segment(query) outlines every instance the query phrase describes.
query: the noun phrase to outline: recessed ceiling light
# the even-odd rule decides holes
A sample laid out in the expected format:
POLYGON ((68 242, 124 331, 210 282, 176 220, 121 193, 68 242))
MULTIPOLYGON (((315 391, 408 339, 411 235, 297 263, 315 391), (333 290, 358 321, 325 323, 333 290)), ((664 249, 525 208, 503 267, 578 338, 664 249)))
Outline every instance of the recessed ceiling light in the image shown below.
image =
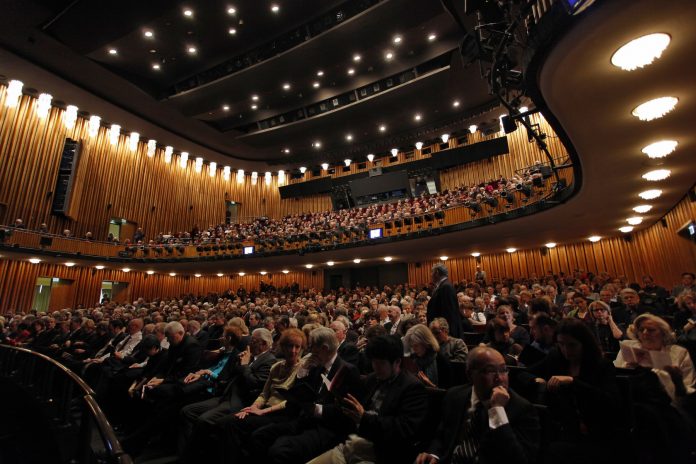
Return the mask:
POLYGON ((420 114, 415 114, 414 116, 414 120, 416 121, 420 121, 422 117, 420 114))
POLYGON ((30 258, 28 261, 33 264, 37 264, 41 262, 41 259, 37 258, 30 258))
POLYGON ((549 242, 544 245, 548 248, 555 248, 557 245, 557 243, 553 242, 549 242))
POLYGON ((379 127, 379 131, 382 132, 386 131, 386 126, 384 125, 380 125, 379 127))
POLYGON ((284 83, 282 86, 283 89, 285 90, 289 90, 291 87, 292 86, 288 83, 284 83))
POLYGON ((236 8, 234 7, 228 7, 227 12, 229 15, 233 15, 236 14, 236 8))
POLYGON ((349 68, 347 71, 348 76, 349 75, 353 75, 355 74, 355 70, 353 68, 349 68))
POLYGON ((642 214, 646 213, 652 209, 652 206, 650 205, 640 205, 633 208, 631 209, 636 212, 642 214))
POLYGON ((431 41, 437 40, 436 39, 437 37, 435 33, 430 33, 428 36, 428 40, 431 41))
POLYGON ((454 102, 453 100, 452 106, 456 108, 460 106, 460 102, 459 100, 455 100, 454 102))
POLYGON ((259 100, 259 96, 255 94, 251 96, 252 101, 257 101, 259 100))
POLYGON ((149 30, 147 30, 144 32, 144 36, 147 38, 153 38, 154 36, 154 35, 153 31, 149 30))
POLYGON ((246 275, 246 273, 244 272, 240 272, 237 274, 242 277, 246 275))
POLYGON ((267 271, 260 271, 259 274, 263 276, 265 276, 267 273, 267 271))
POLYGON ((358 62, 361 60, 361 55, 359 54, 355 54, 353 57, 353 61, 358 62))
POLYGON ((631 217, 627 219, 628 224, 633 225, 638 225, 642 223, 643 219, 643 218, 639 216, 634 216, 636 217, 631 217))
POLYGON ((636 107, 631 113, 642 121, 649 121, 660 118, 674 109, 678 101, 678 98, 669 96, 667 97, 661 97, 646 102, 636 107))
POLYGON ((398 35, 396 35, 395 37, 394 35, 393 42, 395 44, 400 44, 402 41, 402 37, 398 35))
POLYGON ((640 193, 639 195, 642 199, 649 200, 657 198, 662 195, 662 190, 656 189, 652 189, 640 193))
POLYGON ((290 153, 290 149, 288 148, 284 148, 283 151, 283 153, 288 154, 290 153))
POLYGON ((229 111, 230 110, 230 106, 229 105, 225 105, 221 108, 225 111, 229 111))
POLYGON ((102 265, 97 265, 94 267, 98 270, 102 270, 106 267, 102 265))
POLYGON ((346 141, 352 141, 353 139, 353 138, 352 134, 347 134, 345 137, 346 141))
POLYGON ((329 266, 334 266, 335 262, 333 261, 328 261, 327 264, 329 266))
POLYGON ((472 251, 471 256, 476 257, 478 257, 482 254, 479 252, 473 252, 472 251))
POLYGON ((67 262, 63 264, 67 267, 71 267, 75 266, 76 263, 72 262, 67 262))
POLYGON ((189 54, 193 54, 197 53, 197 48, 193 46, 189 46, 187 50, 189 54))
POLYGON ((281 271, 283 274, 288 274, 290 271, 286 269, 285 269, 281 271))
POLYGON ((152 275, 156 272, 153 270, 149 270, 145 272, 147 273, 145 274, 152 275))
POLYGON ((318 88, 320 87, 320 83, 318 82, 313 82, 313 84, 312 84, 314 88, 318 88))
POLYGON ((194 273, 194 277, 199 278, 201 277, 201 274, 200 273, 196 273, 195 275, 194 273))
POLYGON ((394 259, 390 256, 385 257, 384 258, 383 257, 384 261, 389 262, 393 260, 394 259))
POLYGON ((175 272, 171 272, 170 271, 169 276, 173 277, 177 275, 176 274, 175 272))
POLYGON ((329 165, 328 163, 327 163, 322 163, 321 165, 322 169, 326 171, 327 169, 328 171, 329 165))
POLYGON ((317 149, 321 148, 321 141, 317 140, 318 141, 313 142, 312 146, 317 149))
POLYGON ((113 48, 110 48, 108 51, 109 54, 112 55, 116 55, 118 53, 117 49, 113 48))
POLYGON ((304 166, 303 166, 299 168, 301 174, 305 174, 305 173, 307 170, 308 169, 304 166))
POLYGON ((589 237, 588 236, 588 240, 593 243, 595 243, 601 240, 601 237, 599 236, 594 235, 589 237))
POLYGON ((271 7, 271 11, 274 13, 278 13, 280 8, 279 7, 277 4, 273 4, 271 7))
POLYGON ((441 139, 443 143, 447 143, 450 137, 450 135, 445 133, 441 135, 441 139))
POLYGON ((318 77, 322 77, 324 74, 325 73, 321 70, 318 70, 316 74, 318 77))
POLYGON ((642 152, 651 158, 660 158, 665 157, 670 154, 677 148, 678 142, 671 140, 663 140, 651 144, 643 148, 642 152))
POLYGON ((149 52, 150 53, 152 54, 157 53, 157 50, 155 49, 150 49, 149 52))
POLYGON ((368 154, 367 157, 368 161, 371 162, 374 160, 374 154, 368 154))
POLYGON ((648 65, 660 57, 669 44, 671 39, 669 35, 664 33, 652 33, 632 40, 618 49, 612 56, 611 63, 615 66, 627 71, 631 71, 648 65))
POLYGON ((398 149, 396 148, 392 148, 390 151, 390 152, 392 155, 393 156, 397 156, 398 154, 398 149))
POLYGON ((477 130, 477 125, 470 125, 468 129, 471 134, 474 134, 477 130))
POLYGON ((237 32, 236 28, 232 28, 234 27, 228 29, 228 33, 231 35, 235 35, 237 32))
POLYGON ((650 171, 646 173, 641 177, 649 181, 656 181, 663 180, 667 178, 671 175, 671 171, 667 169, 660 169, 656 170, 650 171))
POLYGON ((352 261, 356 264, 358 264, 362 261, 361 260, 360 258, 356 258, 352 261))
POLYGON ((122 272, 127 273, 131 271, 131 269, 127 267, 123 268, 122 267, 122 272))
POLYGON ((313 264, 307 264, 304 266, 308 269, 309 269, 313 268, 313 264))
POLYGON ((385 59, 388 60, 392 60, 394 56, 392 52, 387 52, 385 55, 385 59))
POLYGON ((251 107, 252 110, 257 110, 258 106, 256 104, 252 104, 251 107))
POLYGON ((193 17, 193 12, 192 10, 187 8, 186 10, 185 8, 183 12, 184 16, 191 18, 189 17, 193 17))
POLYGON ((415 147, 417 150, 421 150, 423 146, 423 143, 419 141, 415 143, 415 147))
POLYGON ((508 248, 507 247, 506 252, 511 253, 513 253, 517 251, 517 250, 518 249, 510 247, 512 248, 508 248))
POLYGON ((624 226, 617 229, 623 233, 630 233, 635 228, 632 226, 624 226))
POLYGON ((152 69, 155 70, 160 70, 161 68, 160 64, 156 63, 152 64, 152 69))
POLYGON ((441 256, 439 257, 440 261, 447 261, 449 259, 448 256, 441 256))

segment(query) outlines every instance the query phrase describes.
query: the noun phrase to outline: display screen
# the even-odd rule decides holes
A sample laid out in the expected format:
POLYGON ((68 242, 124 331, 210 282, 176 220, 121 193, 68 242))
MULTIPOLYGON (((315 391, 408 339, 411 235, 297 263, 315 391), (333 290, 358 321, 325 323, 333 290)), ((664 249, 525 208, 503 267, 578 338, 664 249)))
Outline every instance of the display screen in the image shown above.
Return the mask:
POLYGON ((374 239, 381 238, 382 236, 382 228, 379 228, 375 229, 370 229, 369 234, 370 239, 374 239))
POLYGON ((245 255, 249 255, 254 253, 254 246, 246 246, 243 248, 243 252, 245 255))

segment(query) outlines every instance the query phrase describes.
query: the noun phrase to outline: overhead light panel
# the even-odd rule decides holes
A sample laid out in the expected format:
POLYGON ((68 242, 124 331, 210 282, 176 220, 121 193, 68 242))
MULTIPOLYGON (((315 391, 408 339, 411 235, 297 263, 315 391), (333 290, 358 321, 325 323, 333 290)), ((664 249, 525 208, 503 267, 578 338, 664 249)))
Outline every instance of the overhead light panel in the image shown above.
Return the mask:
POLYGON ((64 115, 64 122, 67 129, 73 129, 77 120, 78 107, 74 105, 67 105, 64 115))
POLYGON ((478 129, 477 125, 470 125, 468 128, 469 132, 472 134, 474 134, 477 130, 478 129))
POLYGON ((659 58, 670 43, 671 38, 668 34, 662 33, 653 33, 632 40, 618 49, 612 56, 611 63, 615 66, 627 71, 631 71, 649 65, 659 58))
POLYGON ((14 107, 17 105, 22 94, 23 82, 16 80, 11 80, 8 84, 5 100, 5 106, 10 107, 14 107))
POLYGON ((544 245, 548 248, 555 248, 557 245, 557 243, 553 242, 549 242, 544 245))
POLYGON ((441 139, 443 143, 447 143, 450 137, 450 135, 448 134, 442 134, 441 139))
POLYGON ((638 225, 642 223, 643 219, 641 216, 634 216, 636 217, 631 217, 627 219, 628 224, 631 225, 638 225))
POLYGON ((357 264, 361 263, 361 259, 360 258, 356 258, 352 261, 356 264, 357 264))
POLYGON ((109 131, 109 138, 110 144, 115 145, 119 142, 120 132, 121 126, 117 124, 112 124, 109 131))
POLYGON ((48 116, 51 106, 52 96, 47 93, 41 93, 39 96, 37 106, 37 115, 40 119, 44 119, 48 116))
POLYGON ((98 135, 98 133, 100 126, 101 119, 99 116, 93 115, 92 115, 89 120, 89 126, 88 133, 90 137, 94 137, 98 135))
POLYGON ((171 146, 166 146, 165 148, 164 159, 165 163, 169 164, 171 162, 173 154, 173 147, 171 146))
POLYGON ((214 177, 216 174, 217 167, 217 163, 212 161, 211 161, 209 165, 209 175, 210 177, 214 177))
POLYGON ((640 205, 633 208, 631 209, 637 213, 643 214, 649 212, 652 208, 652 206, 650 205, 640 205))
POLYGON ((479 252, 472 252, 471 255, 472 257, 476 257, 475 258, 480 256, 482 254, 479 252))
POLYGON ((632 112, 632 114, 642 121, 649 121, 660 118, 673 110, 678 102, 678 98, 670 96, 653 99, 636 107, 632 112))
POLYGON ((599 236, 594 235, 589 237, 588 236, 588 240, 593 243, 595 243, 601 240, 601 237, 599 236))
POLYGON ((139 143, 140 135, 138 132, 131 132, 129 136, 129 149, 132 151, 136 151, 139 143))
POLYGON ((420 151, 422 149, 423 145, 423 143, 419 141, 420 142, 416 142, 415 147, 416 149, 420 151))
POLYGON ((670 154, 675 150, 678 145, 678 142, 673 140, 662 140, 648 145, 642 149, 642 153, 646 154, 650 158, 660 158, 665 157, 670 154))
POLYGON ((398 155, 398 151, 400 151, 396 148, 392 148, 390 151, 391 155, 395 157, 398 155))
POLYGON ((327 163, 322 163, 321 166, 324 171, 328 170, 329 166, 329 164, 327 163))
POLYGON ((657 170, 649 171, 642 176, 643 179, 650 181, 658 181, 663 180, 667 178, 671 175, 671 171, 667 169, 659 169, 657 170))
POLYGON ((156 149, 156 140, 152 139, 149 139, 147 143, 147 152, 146 152, 148 157, 153 157, 155 153, 156 149))
POLYGON ((639 195, 642 199, 647 200, 649 200, 657 198, 662 195, 662 190, 656 189, 652 189, 640 193, 639 195))
POLYGON ((187 152, 181 152, 179 162, 181 168, 186 168, 189 156, 189 153, 187 152))
POLYGON ((375 154, 369 154, 368 153, 367 158, 369 162, 373 162, 375 156, 373 155, 375 154))
POLYGON ((633 231, 634 227, 632 226, 622 226, 624 227, 620 227, 619 230, 620 231, 623 233, 629 233, 633 231))

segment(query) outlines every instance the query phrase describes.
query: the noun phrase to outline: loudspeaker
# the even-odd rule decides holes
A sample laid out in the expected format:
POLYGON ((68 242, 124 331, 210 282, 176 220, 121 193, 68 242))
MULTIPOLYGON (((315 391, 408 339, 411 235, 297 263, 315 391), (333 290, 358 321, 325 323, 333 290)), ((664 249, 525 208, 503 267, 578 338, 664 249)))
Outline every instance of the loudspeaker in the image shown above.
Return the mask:
POLYGON ((508 134, 513 132, 517 130, 517 122, 508 115, 506 115, 501 118, 501 123, 503 127, 505 134, 508 134))
POLYGON ((667 228, 668 226, 667 222, 665 218, 661 218, 660 221, 660 222, 662 226, 662 227, 667 228))
POLYGON ((43 236, 41 237, 40 238, 40 246, 43 247, 48 247, 52 246, 52 237, 43 236))

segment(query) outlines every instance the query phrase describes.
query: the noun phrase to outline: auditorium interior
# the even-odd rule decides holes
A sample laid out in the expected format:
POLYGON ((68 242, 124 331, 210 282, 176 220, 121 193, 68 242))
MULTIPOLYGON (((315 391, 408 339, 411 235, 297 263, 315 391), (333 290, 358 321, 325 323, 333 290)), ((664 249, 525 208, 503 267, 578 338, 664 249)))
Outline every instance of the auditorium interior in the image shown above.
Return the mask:
POLYGON ((696 66, 694 62, 696 3, 691 0, 177 0, 132 1, 7 0, 0 4, 0 405, 0 463, 62 463, 313 462, 495 463, 510 459, 525 463, 587 462, 696 463, 696 231, 696 66))

